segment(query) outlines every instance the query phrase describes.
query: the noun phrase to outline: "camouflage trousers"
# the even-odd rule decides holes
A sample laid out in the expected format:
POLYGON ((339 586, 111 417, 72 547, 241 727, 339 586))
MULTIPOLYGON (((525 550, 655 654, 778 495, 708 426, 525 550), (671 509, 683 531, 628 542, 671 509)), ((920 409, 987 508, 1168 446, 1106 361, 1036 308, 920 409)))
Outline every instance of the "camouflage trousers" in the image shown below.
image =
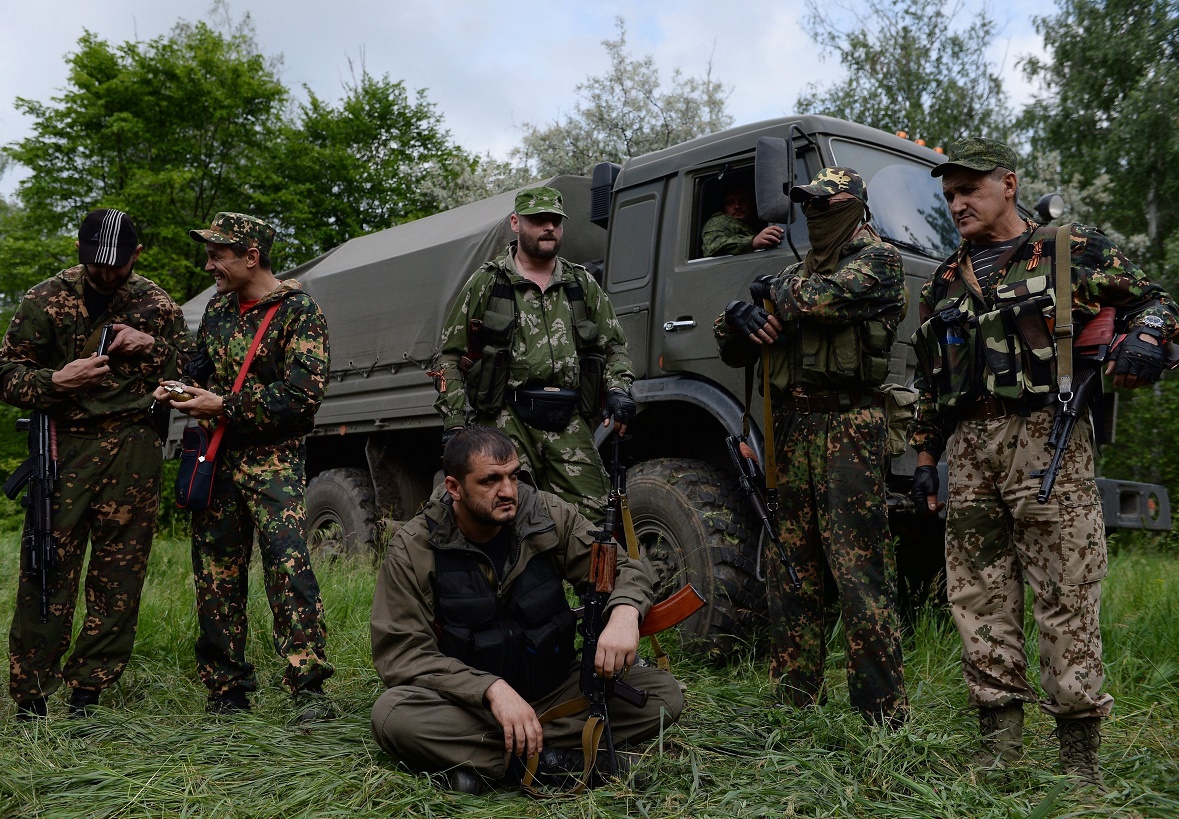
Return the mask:
POLYGON ((565 430, 558 432, 547 432, 527 426, 511 407, 505 407, 491 424, 509 436, 515 444, 522 468, 530 474, 537 488, 550 492, 577 506, 582 515, 599 525, 603 520, 611 484, 594 444, 594 429, 576 412, 565 430))
POLYGON ((1034 702, 1038 699, 1028 680, 1024 630, 1025 584, 1031 588, 1040 655, 1040 681, 1047 698, 1040 706, 1050 715, 1071 717, 1108 716, 1114 699, 1101 691, 1104 680, 1099 622, 1100 582, 1106 571, 1106 550, 1102 512, 1094 479, 1093 445, 1088 421, 1078 422, 1048 504, 1038 504, 1036 497, 1041 481, 1030 474, 1047 466, 1051 455, 1045 444, 1052 425, 1054 409, 1048 406, 1025 418, 1017 415, 999 419, 960 421, 946 451, 949 467, 946 546, 948 598, 963 645, 962 664, 971 705, 993 707, 1017 701, 1034 702))
POLYGON ((827 605, 834 597, 844 626, 847 675, 851 705, 870 723, 903 718, 907 705, 898 618, 895 552, 889 533, 884 482, 886 431, 882 410, 869 408, 844 412, 800 414, 776 411, 779 535, 801 581, 801 589, 795 589, 776 552, 767 550, 767 591, 772 636, 771 679, 777 682, 779 698, 800 708, 825 702, 824 667, 829 622, 826 617, 827 605))
POLYGON ((119 679, 131 655, 157 510, 162 463, 158 435, 146 425, 136 424, 117 431, 85 435, 57 433, 58 481, 52 505, 53 527, 57 541, 56 560, 49 577, 52 587, 48 623, 40 623, 40 579, 26 575, 27 554, 22 551, 16 606, 9 638, 10 677, 8 690, 15 701, 22 703, 54 693, 64 681, 71 688, 102 690, 119 679), (73 651, 63 670, 62 661, 70 646, 73 620, 88 540, 91 552, 85 580, 85 617, 73 651))
POLYGON ((322 682, 335 671, 326 659, 326 627, 318 583, 312 568, 306 543, 305 482, 305 450, 302 442, 288 442, 274 446, 224 449, 218 465, 209 509, 192 515, 192 554, 200 634, 196 643, 197 671, 214 696, 233 688, 256 690, 254 666, 246 660, 248 584, 249 565, 256 529, 267 597, 273 616, 273 646, 285 662, 284 683, 294 692, 322 682))

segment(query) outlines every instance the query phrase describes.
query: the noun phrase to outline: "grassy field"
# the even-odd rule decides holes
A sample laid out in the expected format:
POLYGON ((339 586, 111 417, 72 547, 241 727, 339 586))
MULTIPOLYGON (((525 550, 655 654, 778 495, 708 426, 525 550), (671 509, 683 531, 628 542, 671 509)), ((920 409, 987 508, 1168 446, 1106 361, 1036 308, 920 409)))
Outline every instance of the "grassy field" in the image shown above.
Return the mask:
MULTIPOLYGON (((159 540, 152 557, 135 656, 126 674, 90 720, 69 720, 62 695, 50 699, 50 720, 31 726, 15 722, 12 701, 0 704, 0 817, 100 817, 179 816, 636 817, 965 817, 1179 816, 1179 558, 1172 553, 1126 548, 1112 560, 1102 612, 1110 690, 1118 700, 1114 718, 1106 723, 1102 754, 1111 796, 1095 804, 1075 801, 1055 775, 1056 747, 1050 718, 1029 708, 1027 766, 1003 779, 980 774, 966 764, 977 743, 975 714, 967 709, 958 664, 959 639, 944 614, 926 612, 906 642, 906 675, 914 713, 911 722, 897 733, 868 730, 847 707, 841 649, 832 651, 830 706, 802 714, 771 707, 763 661, 749 655, 720 670, 679 662, 676 671, 689 688, 683 720, 650 745, 632 780, 574 801, 536 803, 506 789, 478 798, 439 792, 425 778, 400 770, 377 747, 369 734, 369 708, 382 688, 369 662, 367 621, 375 571, 367 561, 344 561, 318 567, 331 629, 329 651, 338 672, 327 688, 343 714, 338 721, 303 732, 286 727, 294 712, 278 681, 281 669, 269 642, 269 614, 257 571, 252 579, 250 658, 259 668, 260 689, 249 717, 220 721, 204 714, 205 692, 195 676, 192 648, 196 628, 186 539, 159 540)), ((0 624, 10 622, 17 561, 16 536, 0 537, 0 624)))

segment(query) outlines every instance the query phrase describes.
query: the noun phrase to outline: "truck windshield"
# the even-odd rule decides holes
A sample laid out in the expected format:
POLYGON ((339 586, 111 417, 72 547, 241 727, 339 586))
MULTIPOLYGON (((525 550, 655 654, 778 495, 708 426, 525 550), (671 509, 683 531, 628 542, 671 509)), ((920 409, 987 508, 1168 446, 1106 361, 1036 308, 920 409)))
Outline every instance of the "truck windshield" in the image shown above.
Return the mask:
POLYGON ((836 165, 855 169, 867 183, 873 225, 883 238, 909 250, 940 260, 954 251, 960 240, 942 195, 940 181, 930 176, 931 166, 905 156, 884 151, 878 147, 840 139, 831 139, 831 150, 836 165))

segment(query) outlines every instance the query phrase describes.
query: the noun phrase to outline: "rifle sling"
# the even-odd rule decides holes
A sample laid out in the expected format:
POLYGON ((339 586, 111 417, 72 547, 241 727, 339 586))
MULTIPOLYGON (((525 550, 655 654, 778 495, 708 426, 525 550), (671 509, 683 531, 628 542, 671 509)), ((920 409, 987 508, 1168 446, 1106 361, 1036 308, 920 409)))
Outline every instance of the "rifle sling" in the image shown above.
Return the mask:
MULTIPOLYGON (((531 754, 526 761, 526 771, 521 783, 522 791, 531 798, 540 799, 566 798, 579 795, 586 790, 592 770, 596 762, 597 752, 605 726, 604 719, 595 715, 590 715, 587 719, 582 731, 582 745, 584 768, 580 780, 576 786, 569 791, 556 793, 545 792, 538 789, 535 784, 539 759, 536 753, 531 754)), ((573 716, 588 708, 590 704, 585 697, 580 695, 553 706, 539 716, 538 721, 543 725, 557 719, 573 716)))
MULTIPOLYGON (((777 475, 776 464, 776 451, 771 395, 770 346, 762 344, 761 349, 764 430, 765 480, 768 501, 771 513, 775 512, 777 475)), ((772 301, 767 299, 762 301, 766 312, 773 316, 776 309, 772 301)))
POLYGON ((1054 273, 1056 284, 1056 313, 1053 332, 1057 343, 1057 362, 1059 397, 1061 401, 1067 401, 1072 392, 1073 372, 1073 321, 1070 242, 1071 224, 1064 224, 1058 229, 1055 240, 1054 273))
MULTIPOLYGON (((639 561, 641 557, 638 547, 638 541, 626 495, 622 494, 619 499, 623 529, 623 536, 628 556, 632 560, 639 561)), ((670 661, 665 650, 654 633, 649 638, 652 650, 658 667, 665 671, 670 672, 670 661)))

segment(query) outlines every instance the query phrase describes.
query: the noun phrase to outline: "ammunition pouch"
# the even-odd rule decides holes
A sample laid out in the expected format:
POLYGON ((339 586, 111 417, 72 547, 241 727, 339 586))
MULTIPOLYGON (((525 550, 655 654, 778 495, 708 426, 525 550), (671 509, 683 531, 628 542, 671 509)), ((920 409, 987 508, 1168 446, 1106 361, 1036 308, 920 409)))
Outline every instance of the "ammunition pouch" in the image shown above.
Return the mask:
POLYGON ((917 329, 912 340, 917 363, 930 386, 936 391, 939 409, 947 409, 964 403, 977 393, 976 376, 979 364, 978 359, 977 323, 971 311, 970 296, 965 296, 940 303, 934 314, 917 329))
POLYGON ((510 363, 510 352, 506 347, 498 348, 487 347, 480 358, 474 361, 466 375, 467 395, 472 410, 481 414, 496 414, 505 404, 510 363))
POLYGON ((533 386, 517 388, 510 398, 510 405, 522 421, 529 426, 543 431, 556 432, 563 431, 572 419, 574 413, 582 402, 580 393, 571 389, 552 387, 533 386))
POLYGON ((492 298, 482 316, 479 337, 474 343, 481 345, 482 353, 477 359, 472 360, 466 373, 467 397, 472 409, 479 414, 491 415, 499 412, 505 405, 511 361, 511 343, 516 324, 515 305, 510 286, 498 283, 492 289, 492 298))
POLYGON ((601 408, 604 389, 605 357, 602 353, 594 351, 585 351, 579 355, 579 373, 580 383, 578 393, 578 412, 584 419, 589 420, 595 419, 601 408))
POLYGON ((978 333, 987 366, 984 377, 984 386, 988 392, 999 397, 1016 400, 1029 395, 1044 395, 1056 389, 1056 347, 1049 319, 1054 313, 1055 298, 1047 276, 1036 277, 1001 285, 995 291, 995 309, 978 316, 978 333))

